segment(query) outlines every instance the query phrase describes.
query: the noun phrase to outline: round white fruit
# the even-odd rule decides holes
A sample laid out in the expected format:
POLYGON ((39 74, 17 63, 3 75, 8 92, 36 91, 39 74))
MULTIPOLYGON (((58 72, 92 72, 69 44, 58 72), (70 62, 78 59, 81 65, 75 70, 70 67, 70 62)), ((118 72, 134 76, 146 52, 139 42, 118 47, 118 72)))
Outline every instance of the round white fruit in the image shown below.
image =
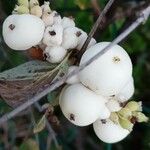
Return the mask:
POLYGON ((113 98, 109 100, 106 104, 107 108, 111 111, 109 112, 116 112, 120 110, 121 110, 122 107, 121 107, 119 102, 115 99, 114 100, 113 98))
POLYGON ((99 115, 99 119, 108 119, 110 117, 111 113, 107 107, 105 105, 104 107, 100 114, 99 115))
POLYGON ((42 19, 45 24, 46 27, 49 26, 53 25, 54 21, 54 19, 53 15, 48 13, 45 13, 42 15, 42 19))
POLYGON ((116 97, 118 100, 118 101, 123 102, 124 102, 128 100, 133 96, 134 92, 134 82, 133 77, 131 78, 130 79, 127 83, 122 89, 116 97))
POLYGON ((54 11, 51 13, 54 14, 54 24, 61 24, 62 20, 60 14, 58 12, 54 11))
POLYGON ((63 37, 62 46, 63 47, 67 50, 76 48, 77 44, 78 44, 78 40, 81 35, 81 32, 78 28, 74 27, 71 27, 64 29, 63 37))
MULTIPOLYGON (((118 45, 115 45, 109 50, 104 54, 92 63, 79 73, 79 78, 82 83, 86 86, 87 86, 91 89, 98 94, 100 94, 107 97, 118 94, 120 90, 126 83, 130 78, 132 74, 132 64, 131 60, 129 56, 123 48, 118 45)), ((94 56, 110 44, 109 42, 102 42, 95 45, 88 49, 87 50, 83 55, 81 59, 80 66, 85 63, 94 56)))
POLYGON ((64 29, 70 27, 75 27, 75 23, 73 19, 74 18, 63 17, 62 21, 62 25, 64 29))
POLYGON ((41 19, 35 16, 28 14, 25 14, 21 15, 11 15, 8 17, 6 19, 3 24, 3 35, 5 43, 11 48, 15 50, 25 50, 31 48, 31 47, 36 45, 42 40, 44 31, 45 28, 44 23, 41 19))
POLYGON ((87 88, 82 85, 83 84, 78 83, 70 86, 63 90, 61 94, 60 93, 59 103, 62 111, 66 118, 74 124, 80 126, 86 126, 91 124, 96 121, 99 117, 100 114, 104 107, 104 98, 96 95, 96 94, 87 88))
MULTIPOLYGON (((73 84, 81 82, 79 80, 78 74, 77 74, 75 75, 74 75, 66 80, 67 85, 68 84, 73 84)), ((70 66, 67 73, 68 75, 77 69, 78 69, 78 66, 70 66)))
POLYGON ((44 52, 45 56, 46 54, 46 60, 50 62, 51 63, 57 63, 61 62, 64 58, 66 56, 67 52, 63 47, 57 46, 53 46, 55 47, 46 47, 45 51, 44 52))
POLYGON ((43 43, 48 46, 57 46, 61 45, 62 41, 63 33, 63 29, 62 25, 56 24, 55 25, 49 26, 47 27, 44 34, 43 43))
POLYGON ((122 140, 126 137, 127 137, 130 132, 128 130, 124 129, 119 125, 116 124, 111 121, 111 120, 108 119, 104 121, 98 120, 93 124, 94 130, 96 134, 99 139, 106 143, 114 143, 118 142, 122 140))

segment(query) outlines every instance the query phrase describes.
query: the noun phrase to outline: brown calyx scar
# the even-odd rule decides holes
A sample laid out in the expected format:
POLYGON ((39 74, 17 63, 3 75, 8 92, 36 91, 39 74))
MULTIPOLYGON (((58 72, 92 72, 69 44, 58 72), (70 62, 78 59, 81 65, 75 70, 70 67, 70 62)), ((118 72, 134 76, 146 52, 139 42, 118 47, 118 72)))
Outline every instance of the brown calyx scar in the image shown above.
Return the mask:
POLYGON ((14 30, 15 29, 15 25, 11 24, 10 23, 9 28, 10 30, 14 30))
POLYGON ((121 61, 121 60, 118 56, 114 56, 116 57, 113 57, 113 62, 117 63, 121 61))
POLYGON ((56 34, 57 33, 53 30, 54 31, 49 31, 49 33, 51 36, 55 36, 56 34))
POLYGON ((75 115, 74 114, 70 114, 70 119, 71 121, 75 121, 75 115))
POLYGON ((81 34, 81 31, 77 31, 76 34, 77 37, 81 36, 82 32, 81 34))

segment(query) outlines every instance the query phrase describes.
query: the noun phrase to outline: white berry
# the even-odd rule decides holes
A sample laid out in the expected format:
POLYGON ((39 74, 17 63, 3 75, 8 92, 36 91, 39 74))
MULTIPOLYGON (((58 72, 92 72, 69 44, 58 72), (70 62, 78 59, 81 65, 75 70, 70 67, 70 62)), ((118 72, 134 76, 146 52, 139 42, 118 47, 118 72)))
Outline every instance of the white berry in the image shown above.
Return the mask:
MULTIPOLYGON (((79 80, 78 74, 77 74, 75 75, 74 75, 66 80, 67 85, 68 84, 73 84, 81 82, 79 80)), ((67 74, 69 74, 76 70, 77 68, 78 70, 78 66, 70 66, 68 70, 67 74)))
POLYGON ((44 44, 48 46, 57 46, 61 45, 62 41, 63 33, 63 29, 61 25, 57 24, 56 24, 52 26, 48 26, 45 31, 43 41, 44 44))
POLYGON ((62 25, 64 29, 70 27, 75 27, 75 23, 73 19, 68 17, 63 17, 62 21, 62 25))
POLYGON ((49 26, 53 25, 54 23, 54 18, 53 14, 45 13, 43 13, 42 18, 42 19, 44 22, 46 27, 49 26))
POLYGON ((72 49, 76 48, 76 47, 78 43, 79 36, 81 35, 81 32, 78 28, 74 27, 68 27, 70 28, 66 28, 64 31, 63 35, 62 48, 63 46, 66 50, 71 49, 72 49))
POLYGON ((125 86, 124 86, 116 97, 118 100, 118 101, 123 102, 127 101, 128 100, 133 96, 134 92, 134 81, 132 76, 130 79, 125 86))
POLYGON ((105 106, 104 106, 100 114, 99 115, 99 119, 108 119, 110 117, 111 113, 109 109, 105 106))
POLYGON ((4 21, 3 26, 3 36, 6 43, 9 47, 15 50, 25 50, 31 48, 31 47, 36 45, 42 40, 44 31, 45 28, 44 23, 41 19, 35 16, 27 14, 22 14, 24 15, 11 15, 4 21))
POLYGON ((128 130, 124 129, 119 125, 116 124, 111 121, 111 120, 108 119, 105 121, 98 120, 93 124, 94 130, 99 139, 106 143, 114 143, 118 142, 122 140, 126 137, 127 137, 130 132, 128 130))
MULTIPOLYGON (((104 96, 110 96, 118 94, 120 90, 126 83, 128 81, 132 74, 132 63, 129 56, 128 55, 124 49, 118 45, 115 45, 108 51, 79 73, 79 77, 81 82, 86 86, 90 87, 93 91, 104 96)), ((86 62, 94 56, 104 48, 109 45, 109 42, 101 42, 89 48, 83 55, 81 59, 80 65, 84 64, 86 62)))
POLYGON ((96 121, 99 117, 99 115, 103 109, 104 105, 104 98, 96 95, 96 94, 87 88, 82 85, 83 84, 78 83, 70 86, 63 90, 60 96, 59 101, 61 109, 66 118, 74 124, 80 126, 86 126, 96 121))
POLYGON ((62 20, 60 15, 58 15, 60 14, 55 11, 52 12, 52 13, 54 16, 54 24, 61 24, 62 20))
POLYGON ((57 63, 61 62, 64 58, 66 56, 67 52, 63 47, 57 46, 53 46, 55 47, 46 47, 45 51, 44 52, 45 56, 46 54, 46 60, 50 62, 51 63, 57 63))
POLYGON ((116 112, 120 110, 121 110, 122 107, 121 107, 119 102, 115 99, 114 100, 113 98, 109 100, 106 104, 107 108, 111 111, 109 112, 116 112))

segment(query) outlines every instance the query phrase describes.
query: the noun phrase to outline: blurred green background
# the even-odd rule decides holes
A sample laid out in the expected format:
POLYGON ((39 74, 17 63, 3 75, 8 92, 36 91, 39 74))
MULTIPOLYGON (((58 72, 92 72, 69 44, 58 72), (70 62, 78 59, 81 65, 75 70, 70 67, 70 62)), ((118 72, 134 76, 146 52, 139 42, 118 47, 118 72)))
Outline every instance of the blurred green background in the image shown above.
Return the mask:
MULTIPOLYGON (((0 127, 0 150, 37 150, 36 146, 39 145, 41 150, 55 150, 59 149, 68 150, 131 150, 150 150, 150 123, 146 123, 140 124, 135 125, 133 132, 124 140, 116 144, 106 144, 100 141, 95 135, 93 131, 92 126, 82 128, 74 126, 67 121, 62 114, 59 109, 60 108, 56 106, 51 123, 51 124, 56 133, 56 137, 60 145, 60 148, 57 148, 52 139, 51 134, 48 134, 47 129, 38 134, 34 135, 32 132, 32 126, 31 122, 30 115, 23 115, 23 117, 17 117, 16 119, 12 120, 0 127)), ((135 82, 135 94, 132 100, 143 101, 144 113, 150 117, 150 45, 150 19, 143 25, 142 25, 132 33, 120 44, 124 47, 131 57, 134 67, 133 75, 135 82)), ((150 4, 150 0, 116 0, 116 1, 111 8, 103 22, 99 27, 98 32, 94 35, 97 41, 111 41, 120 33, 130 25, 135 19, 138 11, 139 11, 150 4)), ((63 16, 73 16, 75 19, 76 25, 81 28, 88 33, 92 27, 96 19, 103 8, 107 2, 106 0, 51 0, 51 7, 59 12, 63 16)), ((15 6, 16 0, 0 0, 0 72, 16 66, 25 62, 29 60, 25 52, 24 53, 13 51, 8 48, 3 41, 1 32, 2 24, 4 20, 11 12, 15 6)), ((0 98, 0 116, 1 116, 12 109, 0 98)), ((35 111, 34 112, 35 120, 39 119, 43 115, 35 111)), ((44 1, 40 0, 41 5, 44 1)))

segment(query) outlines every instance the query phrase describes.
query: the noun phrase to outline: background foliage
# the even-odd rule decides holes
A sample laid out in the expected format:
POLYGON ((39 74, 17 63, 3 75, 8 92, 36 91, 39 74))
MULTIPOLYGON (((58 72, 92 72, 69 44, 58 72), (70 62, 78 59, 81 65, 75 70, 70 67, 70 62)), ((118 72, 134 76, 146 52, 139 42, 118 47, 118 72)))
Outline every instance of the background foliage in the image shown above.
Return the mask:
MULTIPOLYGON (((59 149, 70 150, 98 150, 103 149, 111 150, 109 149, 118 150, 134 149, 139 150, 150 150, 150 123, 144 124, 136 125, 132 133, 123 141, 119 143, 111 145, 102 143, 93 133, 92 126, 81 128, 74 126, 67 121, 64 117, 60 111, 59 107, 55 107, 54 113, 50 115, 49 120, 52 126, 56 133, 56 137, 60 145, 59 149)), ((46 129, 38 134, 33 134, 32 130, 34 123, 38 121, 39 118, 41 118, 42 114, 33 109, 29 109, 31 113, 20 114, 22 115, 22 117, 18 117, 12 120, 0 127, 0 150, 31 150, 29 149, 36 150, 40 149, 43 150, 57 150, 56 146, 53 141, 50 133, 49 135, 46 129)), ((135 86, 136 90, 133 99, 139 101, 143 101, 144 108, 144 112, 150 117, 150 45, 150 18, 146 24, 142 25, 120 44, 125 48, 131 57, 132 61, 134 65, 134 70, 133 74, 135 81, 135 86)), ((137 0, 117 0, 114 4, 104 20, 102 25, 99 27, 99 31, 95 35, 97 41, 110 41, 113 39, 128 26, 135 18, 136 12, 144 7, 150 3, 149 0, 145 1, 137 0)), ((77 26, 81 28, 87 32, 89 32, 97 17, 102 8, 104 7, 107 1, 105 0, 61 0, 51 0, 51 4, 52 8, 57 10, 62 16, 74 16, 77 26)), ((10 50, 4 43, 2 39, 1 29, 3 20, 9 15, 14 7, 16 0, 0 0, 0 72, 16 66, 25 62, 29 60, 27 53, 17 52, 10 50)), ((12 109, 1 99, 0 102, 0 116, 12 109)), ((45 97, 42 102, 47 101, 47 99, 51 101, 53 95, 49 95, 46 99, 45 97)), ((43 3, 42 0, 39 2, 43 3)))

